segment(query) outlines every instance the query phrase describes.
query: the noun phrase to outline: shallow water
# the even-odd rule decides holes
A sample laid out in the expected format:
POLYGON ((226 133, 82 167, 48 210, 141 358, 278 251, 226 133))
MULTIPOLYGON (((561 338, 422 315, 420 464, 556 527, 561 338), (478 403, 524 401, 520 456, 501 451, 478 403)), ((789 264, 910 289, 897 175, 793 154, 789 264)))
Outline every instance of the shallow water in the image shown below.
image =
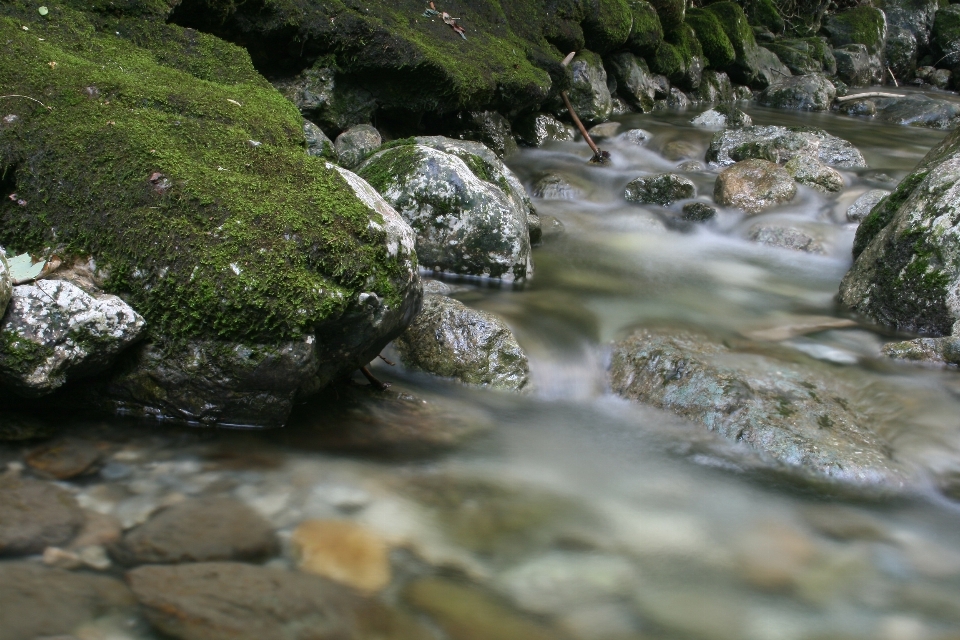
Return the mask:
MULTIPOLYGON (((143 521, 156 509, 197 495, 233 494, 265 516, 281 534, 283 551, 269 565, 294 569, 290 532, 306 518, 351 519, 376 532, 392 547, 393 582, 379 597, 423 618, 438 638, 451 637, 401 595, 404 584, 419 576, 439 574, 481 586, 557 638, 600 639, 808 640, 821 639, 937 640, 960 637, 960 509, 936 484, 960 468, 960 373, 898 365, 878 358, 879 346, 895 336, 866 324, 786 339, 780 343, 842 368, 859 381, 866 397, 882 381, 884 392, 872 399, 889 408, 889 418, 876 426, 895 456, 928 480, 908 496, 886 501, 831 495, 766 472, 756 454, 663 412, 625 402, 609 394, 605 371, 611 342, 641 325, 695 327, 737 335, 821 316, 846 317, 833 298, 848 266, 854 230, 844 211, 865 189, 892 188, 945 133, 837 115, 784 112, 743 105, 756 124, 811 125, 849 140, 863 152, 870 169, 842 172, 848 187, 838 197, 826 197, 803 187, 794 202, 747 221, 735 211, 722 210, 717 220, 686 233, 666 229, 663 209, 625 203, 622 187, 638 175, 672 170, 679 162, 659 153, 673 139, 692 144, 700 161, 713 133, 688 124, 700 110, 621 116, 622 128, 641 127, 654 135, 645 148, 608 139, 599 144, 613 155, 613 167, 589 167, 583 143, 555 143, 511 157, 509 163, 528 187, 544 171, 563 173, 584 195, 575 201, 534 200, 540 214, 557 218, 566 228, 534 251, 535 277, 521 289, 459 281, 454 297, 505 318, 530 356, 532 387, 520 395, 465 388, 378 362, 376 373, 430 408, 428 413, 391 409, 337 413, 321 401, 301 408, 288 429, 269 433, 229 432, 111 423, 65 424, 74 434, 99 443, 106 456, 100 473, 63 483, 87 509, 116 516, 128 527, 143 521), (823 241, 825 256, 760 246, 746 239, 747 229, 759 220, 798 223, 823 241), (409 447, 404 434, 390 450, 328 435, 347 425, 416 431, 420 420, 441 433, 423 447, 409 447)), ((82 623, 73 633, 81 639, 159 638, 135 610, 82 623)), ((704 201, 710 201, 715 170, 689 173, 704 201)), ((0 462, 18 463, 28 445, 0 449, 0 462)))

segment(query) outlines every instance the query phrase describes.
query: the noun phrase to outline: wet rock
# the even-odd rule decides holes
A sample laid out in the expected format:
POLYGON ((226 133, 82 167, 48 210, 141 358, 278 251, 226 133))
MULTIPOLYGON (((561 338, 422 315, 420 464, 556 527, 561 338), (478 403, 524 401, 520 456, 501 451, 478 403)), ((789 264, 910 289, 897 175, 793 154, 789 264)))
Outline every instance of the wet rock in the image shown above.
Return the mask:
POLYGON ((877 107, 874 101, 867 99, 857 99, 842 103, 837 109, 841 112, 851 116, 872 116, 877 114, 877 107))
POLYGON ((853 44, 858 44, 864 46, 867 52, 872 55, 881 54, 884 50, 887 33, 887 23, 886 16, 883 11, 871 6, 866 5, 836 13, 831 13, 826 16, 821 30, 827 35, 832 45, 837 48, 853 44))
POLYGON ((813 155, 826 165, 843 168, 866 168, 866 163, 861 153, 849 142, 831 135, 820 129, 803 127, 753 126, 740 129, 728 129, 715 134, 706 153, 706 161, 714 166, 725 167, 739 161, 752 158, 764 159, 779 163, 785 163, 797 155, 813 155))
POLYGON ((819 37, 810 37, 808 38, 786 38, 764 45, 769 49, 774 52, 793 74, 797 75, 818 74, 822 72, 828 75, 834 75, 836 71, 836 62, 831 47, 819 37))
POLYGON ((846 217, 849 222, 861 222, 880 201, 886 196, 890 194, 890 191, 882 189, 872 189, 861 195, 846 211, 846 217))
POLYGON ((736 128, 752 126, 752 118, 743 111, 732 106, 722 105, 706 111, 692 119, 691 123, 697 126, 710 129, 736 128))
POLYGON ((748 232, 748 238, 760 244, 821 255, 825 253, 823 246, 814 238, 802 230, 795 227, 765 224, 752 226, 748 232))
POLYGON ((568 92, 568 96, 574 109, 582 121, 588 125, 599 123, 608 120, 611 114, 612 106, 611 95, 607 85, 607 75, 600 58, 597 54, 586 50, 581 50, 569 65, 572 73, 572 84, 568 92))
POLYGON ((675 110, 686 110, 690 105, 690 99, 686 94, 676 87, 672 87, 666 99, 666 107, 675 110))
POLYGON ((937 69, 929 75, 929 80, 930 84, 939 89, 947 89, 951 83, 952 72, 947 69, 937 69))
POLYGON ((882 121, 905 125, 920 126, 938 129, 954 129, 960 122, 960 104, 951 101, 934 98, 923 95, 911 95, 900 98, 880 98, 874 99, 877 109, 877 118, 882 121))
POLYGON ((148 620, 163 633, 185 640, 263 640, 267 638, 289 638, 299 640, 314 638, 388 638, 392 640, 417 640, 430 637, 429 632, 411 619, 374 601, 364 600, 317 576, 238 563, 199 563, 175 566, 144 566, 128 572, 127 579, 148 620))
POLYGON ((623 397, 663 408, 700 424, 723 438, 741 443, 764 454, 772 466, 815 482, 824 482, 859 490, 897 493, 904 488, 908 477, 906 469, 890 457, 889 445, 871 429, 882 417, 882 410, 857 392, 857 383, 846 378, 842 369, 785 353, 780 358, 773 349, 763 356, 748 344, 738 347, 696 332, 673 329, 667 330, 643 329, 615 345, 612 358, 611 379, 613 390, 623 397))
POLYGON ((754 96, 753 91, 749 87, 741 85, 735 85, 733 92, 733 100, 736 102, 743 102, 752 100, 754 96))
POLYGON ((25 457, 26 463, 37 473, 45 477, 61 480, 68 479, 94 470, 102 455, 102 451, 94 444, 88 441, 75 438, 63 438, 40 446, 28 452, 25 457))
POLYGON ((894 28, 900 28, 912 35, 919 46, 925 48, 929 45, 931 31, 933 27, 936 14, 941 5, 937 0, 883 0, 876 5, 885 13, 888 25, 888 45, 894 28))
POLYGON ((301 571, 321 576, 365 592, 373 593, 381 590, 389 584, 391 576, 387 545, 382 538, 365 528, 350 521, 338 520, 311 520, 301 523, 293 532, 291 540, 299 560, 299 567, 301 571))
POLYGON ((118 579, 86 573, 77 573, 26 562, 0 562, 0 618, 2 625, 0 636, 3 640, 31 640, 71 633, 80 625, 92 619, 115 612, 132 613, 136 603, 128 588, 118 579))
POLYGON ((813 188, 823 193, 834 193, 844 190, 844 181, 842 175, 834 169, 826 165, 815 158, 807 155, 798 155, 790 160, 784 165, 784 169, 799 183, 813 188))
POLYGON ((127 565, 217 561, 222 560, 261 560, 275 554, 279 547, 271 525, 243 502, 227 497, 205 497, 187 500, 167 508, 152 516, 146 523, 127 532, 121 540, 111 547, 111 553, 116 560, 127 565))
POLYGON ((319 66, 306 70, 297 77, 275 83, 278 90, 289 100, 295 104, 304 117, 332 131, 342 131, 358 124, 370 123, 377 105, 372 94, 339 74, 332 68, 319 66))
POLYGON ((421 267, 460 274, 522 280, 532 274, 528 220, 530 204, 522 185, 491 151, 479 144, 438 138, 417 138, 417 144, 400 145, 378 152, 357 169, 411 225, 417 235, 416 250, 421 267))
POLYGON ((495 638, 499 640, 556 640, 557 632, 538 623, 523 617, 503 604, 492 595, 474 586, 440 578, 426 578, 413 581, 402 594, 409 605, 430 615, 452 640, 479 640, 483 638, 495 638))
POLYGON ((758 97, 758 102, 763 105, 777 108, 816 111, 825 111, 829 109, 836 96, 836 90, 833 84, 822 75, 815 73, 810 75, 796 76, 776 81, 762 91, 758 97))
POLYGON ((733 98, 733 86, 728 75, 726 73, 713 70, 708 70, 703 72, 701 83, 698 92, 699 99, 702 103, 713 104, 730 102, 733 98))
POLYGON ((0 555, 24 555, 40 552, 48 546, 64 546, 74 535, 84 523, 83 514, 72 495, 50 483, 29 479, 14 478, 9 476, 0 476, 0 512, 3 516, 0 520, 0 555))
POLYGON ((643 204, 658 204, 662 206, 667 206, 678 200, 693 198, 696 194, 696 188, 693 182, 682 176, 675 174, 659 174, 659 175, 639 177, 628 183, 625 189, 624 196, 628 201, 643 204))
POLYGON ((882 324, 933 337, 955 333, 955 324, 960 318, 960 302, 956 293, 960 284, 960 258, 957 254, 960 243, 960 226, 957 221, 960 208, 957 187, 960 182, 960 132, 954 131, 926 155, 916 168, 902 181, 894 192, 882 200, 860 224, 854 243, 854 263, 841 282, 839 299, 844 304, 882 324))
POLYGON ((606 122, 594 126, 589 129, 588 132, 593 139, 598 140, 606 138, 611 138, 615 136, 620 127, 620 122, 606 122))
POLYGON ((706 170, 706 165, 700 161, 694 160, 688 160, 681 163, 677 165, 676 169, 681 171, 688 172, 702 172, 706 170))
POLYGON ((915 35, 906 29, 895 25, 889 25, 888 34, 884 55, 887 65, 898 82, 903 83, 913 78, 917 70, 918 52, 918 43, 915 35))
POLYGON ((691 222, 704 222, 715 218, 717 214, 716 208, 704 202, 694 202, 683 205, 681 218, 686 221, 691 222))
POLYGON ((852 87, 862 87, 880 83, 883 75, 883 66, 879 56, 868 53, 865 44, 849 44, 842 47, 834 49, 834 54, 837 64, 837 75, 840 80, 852 87))
POLYGON ((404 364, 413 369, 426 371, 437 375, 454 378, 464 383, 516 390, 522 389, 528 383, 529 373, 527 358, 509 328, 497 317, 485 312, 470 309, 458 301, 442 296, 428 295, 424 297, 423 309, 409 329, 395 341, 404 364))
POLYGON ((611 101, 612 106, 611 109, 611 116, 618 116, 634 112, 635 110, 622 98, 618 95, 613 95, 611 101))
POLYGON ((0 325, 0 380, 25 395, 39 396, 52 392, 70 380, 98 373, 107 368, 121 351, 137 340, 145 328, 145 320, 118 297, 105 295, 95 298, 69 282, 42 279, 35 284, 15 286, 9 307, 0 325))
POLYGON ((642 129, 631 129, 618 135, 617 140, 640 146, 645 146, 653 137, 650 132, 642 129))
POLYGON ((774 206, 790 201, 796 195, 796 185, 788 172, 774 163, 764 160, 752 159, 739 162, 721 172, 715 184, 714 198, 718 204, 740 208, 749 214, 755 214, 774 206))
POLYGON ((667 160, 677 161, 695 158, 701 154, 702 147, 688 140, 682 139, 668 141, 662 148, 661 153, 667 160))
POLYGON ((892 359, 932 365, 960 365, 960 337, 941 337, 939 338, 920 338, 906 341, 887 343, 881 348, 881 354, 892 359))
POLYGON ((540 113, 526 116, 515 123, 514 130, 520 142, 528 146, 538 147, 550 141, 559 142, 572 141, 575 137, 575 132, 571 126, 563 123, 550 115, 540 113))
POLYGON ((942 66, 953 67, 960 65, 960 7, 951 5, 939 8, 936 12, 931 33, 930 41, 935 57, 942 66))
POLYGON ((12 295, 12 279, 6 257, 2 247, 0 247, 0 318, 2 318, 12 295))
POLYGON ((382 139, 379 132, 371 125, 362 124, 354 126, 337 136, 335 143, 336 152, 341 164, 345 167, 352 169, 359 165, 362 161, 376 151, 382 144, 382 139))
POLYGON ((618 94, 631 106, 644 113, 650 112, 653 108, 656 91, 651 72, 643 59, 629 52, 623 52, 606 57, 606 63, 610 73, 616 81, 618 94))
POLYGON ((547 174, 536 181, 532 187, 532 196, 540 198, 554 200, 573 200, 582 196, 583 192, 579 189, 571 185, 564 177, 557 174, 547 174))
POLYGON ((546 216, 542 216, 543 236, 543 240, 546 241, 557 238, 565 233, 565 227, 563 223, 554 216, 544 215, 546 216))
POLYGON ((326 134, 316 125, 308 120, 304 120, 303 128, 306 144, 307 155, 323 158, 337 163, 337 152, 334 144, 326 134))

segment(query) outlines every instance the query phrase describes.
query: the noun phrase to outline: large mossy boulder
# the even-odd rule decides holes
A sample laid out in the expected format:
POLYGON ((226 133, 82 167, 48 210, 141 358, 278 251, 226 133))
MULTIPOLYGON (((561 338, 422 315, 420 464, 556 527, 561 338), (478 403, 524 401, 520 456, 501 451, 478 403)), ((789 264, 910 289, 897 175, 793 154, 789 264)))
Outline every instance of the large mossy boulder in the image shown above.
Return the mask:
MULTIPOLYGON (((189 353, 192 342, 210 345, 213 352, 250 352, 243 345, 261 345, 246 360, 251 371, 289 344, 304 345, 303 368, 268 390, 278 409, 266 416, 252 407, 237 417, 217 399, 228 391, 244 397, 243 385, 230 375, 216 376, 212 388, 202 392, 212 407, 186 419, 265 424, 282 423, 297 393, 306 393, 372 359, 407 324, 418 307, 421 291, 410 227, 368 187, 305 152, 302 116, 254 69, 244 51, 217 38, 179 27, 106 14, 94 17, 57 5, 43 18, 31 4, 0 4, 0 81, 6 93, 36 97, 44 106, 27 99, 5 100, 5 111, 18 117, 0 128, 0 174, 25 205, 4 198, 0 206, 0 240, 9 250, 39 252, 51 245, 63 254, 93 256, 104 290, 128 302, 147 322, 147 346, 158 358, 155 362, 182 374, 204 365, 200 356, 166 360, 164 353, 189 353)), ((137 368, 141 387, 106 386, 105 397, 123 396, 136 415, 186 417, 172 399, 177 390, 137 368)))
POLYGON ((880 83, 884 74, 884 67, 879 55, 870 53, 865 45, 857 43, 842 46, 833 50, 837 65, 837 76, 843 82, 852 87, 861 87, 880 83))
POLYGON ((873 55, 882 54, 885 44, 887 33, 887 24, 886 17, 883 11, 869 5, 865 5, 835 14, 830 14, 826 17, 822 29, 834 47, 841 47, 851 44, 863 44, 869 53, 873 55))
POLYGON ((614 345, 610 372, 612 391, 628 399, 659 407, 684 417, 727 440, 760 452, 771 467, 808 480, 858 491, 899 493, 904 489, 911 472, 891 456, 889 446, 874 427, 887 418, 869 395, 861 391, 862 384, 834 366, 763 345, 672 327, 668 330, 642 329, 614 345))
POLYGON ((522 186, 516 178, 490 150, 479 144, 438 137, 424 137, 405 141, 377 152, 358 168, 358 173, 383 195, 409 223, 416 233, 416 249, 422 267, 450 273, 522 281, 532 274, 529 226, 531 208, 522 186))
POLYGON ((656 10, 650 3, 643 0, 628 0, 633 15, 633 26, 625 46, 631 51, 642 56, 647 56, 654 52, 663 38, 663 28, 656 10))
POLYGON ((736 58, 736 53, 730 40, 717 17, 713 13, 700 9, 694 8, 687 12, 687 22, 694 30, 703 50, 708 66, 717 69, 724 69, 733 63, 736 58))
POLYGON ((956 335, 960 316, 960 196, 960 131, 955 131, 928 153, 913 171, 901 181, 896 190, 879 202, 859 226, 854 245, 854 263, 840 285, 839 301, 860 313, 882 324, 902 330, 934 336, 956 335))
POLYGON ((666 33, 664 41, 660 44, 652 58, 647 59, 652 70, 667 77, 669 81, 686 90, 694 90, 698 88, 701 82, 703 69, 705 65, 702 48, 692 28, 687 24, 666 33))
POLYGON ((763 90, 777 76, 790 74, 773 53, 758 46, 752 29, 742 7, 727 0, 704 6, 704 11, 711 13, 718 21, 731 44, 735 54, 734 60, 728 67, 721 69, 727 72, 733 81, 763 90), (777 67, 783 67, 784 73, 776 73, 777 67))
POLYGON ((583 0, 585 17, 582 25, 586 47, 601 54, 606 54, 621 47, 627 40, 631 33, 633 24, 633 12, 632 8, 627 0, 583 0))
POLYGON ((770 50, 796 75, 803 75, 823 72, 828 75, 834 75, 836 71, 836 61, 831 48, 825 41, 817 37, 810 37, 806 38, 785 38, 764 45, 770 50))

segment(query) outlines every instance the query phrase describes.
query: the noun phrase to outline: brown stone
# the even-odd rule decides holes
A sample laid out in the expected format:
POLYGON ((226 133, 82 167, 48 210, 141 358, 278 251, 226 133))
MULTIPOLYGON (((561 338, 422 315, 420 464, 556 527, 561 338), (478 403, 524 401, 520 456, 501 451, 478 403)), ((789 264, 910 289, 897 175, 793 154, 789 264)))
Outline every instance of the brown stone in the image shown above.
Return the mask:
POLYGON ((70 544, 70 549, 75 550, 94 545, 106 545, 116 542, 122 534, 122 526, 119 520, 109 515, 99 513, 94 511, 84 510, 85 521, 80 530, 70 544))
POLYGON ((390 581, 391 575, 387 545, 381 538, 372 532, 350 521, 330 520, 308 520, 299 525, 293 533, 292 541, 300 557, 300 569, 350 586, 362 591, 375 592, 385 587, 390 581))
POLYGON ((720 205, 739 208, 750 214, 756 214, 776 205, 788 202, 796 195, 797 188, 793 179, 784 168, 770 161, 758 159, 749 159, 736 163, 720 173, 715 184, 714 199, 720 205))
POLYGON ((70 540, 83 523, 83 513, 71 494, 48 482, 4 476, 0 478, 0 555, 23 555, 42 552, 47 546, 62 546, 70 540))
POLYGON ((40 446, 27 453, 25 457, 26 462, 35 472, 46 477, 62 480, 71 478, 85 473, 92 470, 101 457, 102 453, 98 447, 89 441, 73 438, 64 438, 40 446))
POLYGON ((117 561, 126 564, 201 562, 220 560, 258 560, 274 555, 278 550, 278 543, 271 524, 245 504, 233 498, 214 496, 183 501, 159 512, 144 524, 128 532, 123 539, 111 547, 111 553, 117 561))

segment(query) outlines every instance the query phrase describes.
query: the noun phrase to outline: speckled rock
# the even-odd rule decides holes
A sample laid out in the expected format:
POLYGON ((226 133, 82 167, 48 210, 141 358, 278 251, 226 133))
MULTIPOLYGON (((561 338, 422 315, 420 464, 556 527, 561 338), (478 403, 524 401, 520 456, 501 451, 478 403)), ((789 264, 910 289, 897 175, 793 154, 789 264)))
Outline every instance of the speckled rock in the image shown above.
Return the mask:
POLYGON ((97 373, 107 368, 121 351, 137 340, 145 327, 145 320, 117 296, 105 295, 94 297, 66 281, 42 280, 32 285, 21 285, 14 288, 8 311, 0 324, 0 381, 22 394, 36 396, 52 392, 70 380, 97 373))
POLYGON ((728 129, 715 134, 706 153, 706 161, 712 165, 724 167, 746 159, 757 158, 779 163, 784 163, 796 156, 802 154, 816 156, 823 164, 843 168, 865 168, 866 163, 861 153, 849 142, 831 135, 820 129, 805 127, 753 126, 740 129, 728 129))
POLYGON ((223 560, 262 560, 277 553, 279 546, 271 525, 243 502, 229 497, 214 496, 187 500, 158 512, 145 523, 129 531, 111 549, 111 555, 122 564, 128 565, 218 561, 223 560))
POLYGON ((575 139, 575 131, 571 126, 561 122, 550 115, 540 113, 526 116, 515 123, 513 129, 520 142, 528 146, 538 147, 550 141, 560 142, 571 141, 575 139))
POLYGON ((163 633, 184 640, 264 640, 268 638, 301 640, 328 638, 389 638, 393 640, 422 640, 431 634, 411 618, 374 601, 363 599, 317 576, 239 563, 219 563, 200 563, 171 566, 143 566, 128 572, 127 579, 148 620, 163 633))
POLYGON ((581 50, 569 65, 572 75, 572 84, 567 93, 571 103, 581 120, 588 125, 599 123, 608 120, 611 114, 612 106, 611 94, 607 84, 607 75, 600 58, 597 54, 586 50, 581 50))
POLYGON ((825 254, 824 248, 815 238, 798 228, 789 226, 765 224, 752 226, 748 232, 748 238, 760 244, 775 247, 816 254, 825 254))
POLYGON ((582 191, 570 184, 568 180, 562 176, 558 174, 551 173, 543 176, 533 183, 532 188, 532 196, 539 198, 553 200, 573 200, 583 195, 582 191))
POLYGON ((806 155, 798 155, 790 160, 784 165, 784 169, 799 183, 810 187, 823 193, 835 193, 843 190, 845 185, 842 175, 836 170, 824 164, 814 157, 806 155))
POLYGON ((920 94, 897 98, 874 98, 877 110, 877 118, 882 121, 906 125, 927 127, 937 129, 954 129, 960 122, 960 104, 952 101, 933 98, 920 94))
POLYGON ((135 612, 136 600, 121 580, 115 578, 46 567, 38 563, 28 562, 0 562, 0 640, 31 640, 45 638, 66 637, 80 625, 93 619, 115 613, 130 615, 135 612))
POLYGON ((723 170, 715 182, 714 198, 718 204, 739 208, 750 214, 757 214, 771 207, 790 201, 796 194, 796 186, 790 174, 782 167, 766 160, 752 159, 739 162, 723 170))
POLYGON ((375 152, 382 144, 381 134, 372 125, 362 124, 354 126, 338 135, 335 142, 336 151, 340 162, 344 167, 352 169, 356 167, 366 158, 375 152))
POLYGON ((932 337, 956 334, 956 324, 960 318, 960 198, 960 129, 949 135, 925 156, 914 170, 902 181, 894 192, 882 200, 860 224, 854 243, 854 263, 841 282, 839 299, 845 305, 882 324, 932 337))
POLYGON ((846 217, 849 222, 861 222, 880 201, 891 192, 883 189, 872 189, 861 195, 846 211, 846 217))
POLYGON ((307 155, 324 158, 333 162, 337 162, 337 151, 333 142, 318 126, 308 120, 304 120, 303 128, 306 144, 307 155))
POLYGON ((659 175, 639 177, 628 183, 625 189, 624 196, 628 201, 643 204, 658 204, 665 207, 676 201, 696 197, 696 188, 693 182, 687 178, 676 174, 659 174, 659 175))
POLYGON ((761 92, 757 99, 759 104, 776 108, 815 111, 825 111, 829 109, 836 96, 836 90, 833 84, 822 75, 817 73, 796 76, 779 80, 773 83, 761 92))
POLYGON ((520 182, 489 149, 478 143, 437 137, 416 138, 416 143, 396 146, 380 151, 363 163, 358 172, 410 223, 416 234, 416 252, 421 267, 459 274, 483 276, 521 281, 532 274, 528 220, 531 213, 530 201, 520 182))
POLYGON ((527 358, 509 328, 498 318, 488 313, 471 309, 456 300, 444 296, 426 295, 422 311, 408 330, 396 340, 396 346, 405 365, 411 368, 457 379, 464 383, 516 390, 523 388, 528 383, 529 371, 527 358))
POLYGON ((642 329, 614 346, 611 368, 611 382, 614 392, 629 399, 663 408, 700 424, 723 438, 741 443, 762 453, 770 465, 811 481, 831 483, 857 490, 899 493, 906 487, 910 477, 906 469, 890 457, 888 444, 872 429, 882 412, 859 393, 855 381, 846 379, 843 371, 822 362, 797 358, 795 353, 761 355, 748 343, 741 346, 693 332, 672 328, 668 330, 642 329))
POLYGON ((2 318, 12 295, 12 280, 9 267, 2 247, 0 247, 0 318, 2 318))
POLYGON ((84 521, 83 514, 72 495, 53 484, 36 480, 7 477, 0 477, 0 548, 0 555, 23 555, 40 552, 48 546, 61 546, 66 544, 80 528, 84 521))

